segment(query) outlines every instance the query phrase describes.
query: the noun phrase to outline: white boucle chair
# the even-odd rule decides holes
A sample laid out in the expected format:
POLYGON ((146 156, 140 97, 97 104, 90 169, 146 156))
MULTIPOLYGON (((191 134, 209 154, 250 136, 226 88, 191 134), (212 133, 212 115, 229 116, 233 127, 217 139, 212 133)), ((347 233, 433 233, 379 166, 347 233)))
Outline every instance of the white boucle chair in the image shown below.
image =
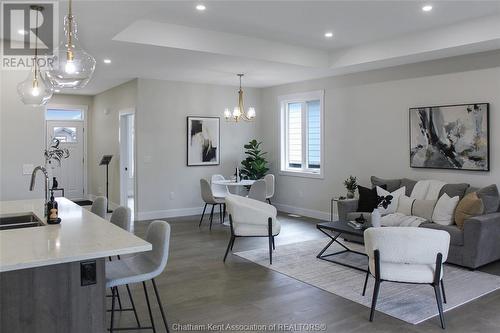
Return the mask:
POLYGON ((281 227, 280 223, 277 219, 277 212, 276 208, 264 202, 240 196, 229 194, 226 198, 226 203, 230 221, 231 233, 231 237, 224 256, 224 263, 228 254, 229 250, 232 250, 236 237, 268 237, 269 245, 270 264, 272 264, 272 252, 274 248, 274 237, 279 234, 281 227))
POLYGON ((370 317, 370 321, 373 321, 375 309, 381 282, 386 281, 419 284, 430 284, 434 289, 442 328, 445 328, 441 295, 446 303, 446 298, 443 281, 443 264, 447 259, 450 241, 450 234, 444 231, 413 227, 385 227, 383 228, 368 228, 364 233, 364 239, 366 252, 369 258, 369 267, 364 284, 363 297, 365 293, 369 274, 373 275, 375 280, 370 317))
POLYGON ((171 231, 170 226, 167 222, 158 220, 152 222, 147 229, 146 237, 146 241, 152 244, 152 250, 117 260, 106 262, 105 273, 106 271, 106 287, 112 289, 112 302, 110 332, 114 330, 126 330, 151 329, 155 332, 155 326, 146 285, 146 281, 151 280, 163 321, 167 332, 169 331, 165 313, 162 305, 154 278, 160 275, 164 270, 168 261, 170 233, 171 231), (142 282, 151 323, 151 327, 139 327, 123 328, 114 328, 115 299, 117 291, 117 287, 134 283, 140 283, 142 282))

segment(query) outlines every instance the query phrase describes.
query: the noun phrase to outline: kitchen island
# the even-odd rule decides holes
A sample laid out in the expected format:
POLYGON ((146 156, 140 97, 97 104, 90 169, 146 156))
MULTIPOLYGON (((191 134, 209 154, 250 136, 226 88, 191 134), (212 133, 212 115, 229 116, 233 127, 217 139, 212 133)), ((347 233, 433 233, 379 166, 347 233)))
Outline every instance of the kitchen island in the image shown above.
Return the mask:
POLYGON ((73 332, 106 332, 105 319, 106 314, 105 301, 105 261, 107 257, 152 250, 151 244, 116 226, 65 198, 57 198, 61 223, 56 225, 48 225, 44 216, 44 200, 0 201, 0 218, 6 219, 22 215, 34 215, 42 222, 40 226, 36 226, 0 231, 0 332, 73 332))

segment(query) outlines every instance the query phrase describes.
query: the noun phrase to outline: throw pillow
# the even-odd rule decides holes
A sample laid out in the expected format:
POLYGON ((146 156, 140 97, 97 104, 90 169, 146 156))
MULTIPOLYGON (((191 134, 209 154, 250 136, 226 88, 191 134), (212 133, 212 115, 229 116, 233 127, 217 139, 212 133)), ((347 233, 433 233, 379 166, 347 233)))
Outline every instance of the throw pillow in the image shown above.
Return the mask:
POLYGON ((412 215, 424 218, 429 221, 431 222, 434 209, 436 202, 436 200, 422 200, 416 199, 413 204, 412 211, 412 215))
POLYGON ((447 184, 442 187, 440 191, 439 196, 440 197, 445 193, 450 197, 451 197, 459 196, 460 199, 464 198, 465 192, 469 186, 469 184, 463 183, 459 183, 457 184, 447 184))
POLYGON ((362 186, 358 186, 359 199, 358 203, 358 207, 357 211, 360 212, 371 212, 377 207, 378 201, 377 189, 375 188, 370 189, 362 186))
POLYGON ((500 204, 500 195, 497 187, 494 183, 477 191, 478 197, 482 200, 484 207, 484 213, 487 214, 497 212, 500 204))
POLYGON ((398 207, 396 212, 399 213, 403 214, 407 216, 411 216, 412 214, 412 207, 415 200, 406 195, 404 195, 399 197, 398 203, 398 207))
POLYGON ((382 187, 376 186, 377 191, 377 195, 379 196, 383 196, 392 195, 393 197, 392 201, 391 202, 387 208, 381 207, 379 209, 380 213, 383 215, 395 213, 398 207, 398 203, 399 197, 405 194, 406 188, 404 187, 397 189, 396 191, 390 192, 381 188, 382 187))
POLYGON ((432 216, 432 222, 443 225, 450 225, 454 224, 454 216, 455 210, 460 199, 458 195, 451 198, 448 194, 444 193, 439 199, 436 204, 432 216))
POLYGON ((466 195, 458 204, 456 208, 455 215, 455 222, 459 228, 463 230, 465 220, 469 218, 474 216, 481 215, 484 211, 484 206, 482 200, 478 196, 476 192, 473 192, 466 195))
POLYGON ((373 176, 371 176, 371 180, 373 187, 379 186, 383 188, 389 190, 387 191, 392 192, 400 188, 401 180, 399 179, 383 179, 373 176), (382 187, 385 185, 387 187, 382 187))
POLYGON ((417 181, 410 179, 406 178, 402 178, 404 179, 401 179, 401 183, 400 186, 402 187, 406 187, 406 191, 405 195, 408 197, 410 197, 413 189, 417 181))

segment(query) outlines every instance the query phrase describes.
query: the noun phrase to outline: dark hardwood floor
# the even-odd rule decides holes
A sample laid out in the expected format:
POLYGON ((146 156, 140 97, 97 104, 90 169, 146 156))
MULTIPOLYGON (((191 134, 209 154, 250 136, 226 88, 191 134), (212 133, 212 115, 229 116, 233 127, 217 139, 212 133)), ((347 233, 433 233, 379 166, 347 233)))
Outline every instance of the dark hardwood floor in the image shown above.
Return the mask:
MULTIPOLYGON (((171 225, 172 231, 169 262, 166 271, 156 279, 172 332, 177 324, 205 325, 210 324, 310 324, 325 325, 327 332, 442 332, 436 317, 418 325, 409 324, 378 312, 373 323, 368 322, 369 308, 363 306, 230 254, 225 265, 222 260, 229 238, 229 228, 215 222, 212 231, 208 230, 208 220, 198 229, 199 216, 182 218, 166 219, 171 225)), ((500 332, 500 291, 497 291, 445 313, 448 332, 500 332)), ((317 221, 307 218, 292 218, 286 215, 281 215, 282 233, 276 239, 276 245, 319 238, 321 234, 314 228, 317 221)), ((142 286, 134 285, 132 291, 143 325, 150 324, 142 286)), ((238 239, 234 247, 234 252, 267 246, 267 239, 238 239)), ((124 312, 116 316, 116 326, 133 326, 135 322, 132 312, 124 312)), ((500 276, 500 261, 479 269, 500 276)), ((165 332, 157 305, 153 309, 158 332, 165 332)), ((135 222, 136 234, 143 237, 149 222, 135 222)), ((125 288, 121 293, 123 301, 128 305, 125 288)))

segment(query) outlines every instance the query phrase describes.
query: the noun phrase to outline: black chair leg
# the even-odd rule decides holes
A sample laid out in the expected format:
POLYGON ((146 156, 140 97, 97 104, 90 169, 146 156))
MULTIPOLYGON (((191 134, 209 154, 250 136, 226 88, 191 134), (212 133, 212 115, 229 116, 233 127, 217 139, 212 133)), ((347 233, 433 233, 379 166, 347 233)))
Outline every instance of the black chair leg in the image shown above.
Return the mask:
POLYGON ((154 288, 154 290, 157 300, 160 310, 162 317, 167 333, 169 333, 169 329, 168 325, 162 304, 161 300, 160 299, 156 284, 154 279, 151 280, 154 288))
POLYGON ((134 301, 128 284, 126 284, 126 287, 131 304, 134 314, 137 324, 138 327, 142 326, 140 324, 140 322, 137 313, 134 301))
POLYGON ((443 297, 443 301, 446 305, 447 302, 445 290, 444 283, 442 279, 440 283, 441 284, 441 288, 443 297))
POLYGON ((223 262, 225 262, 228 254, 229 250, 233 248, 232 247, 234 243, 234 238, 236 237, 232 236, 231 237, 228 244, 224 257, 223 262))
POLYGON ((155 324, 154 326, 154 321, 152 313, 150 304, 147 290, 145 282, 142 282, 144 291, 147 304, 149 314, 152 328, 153 332, 156 333, 155 324))
POLYGON ((236 237, 233 237, 233 238, 230 249, 232 252, 233 248, 235 241, 236 237))
POLYGON ((271 205, 271 201, 270 198, 268 198, 266 199, 269 204, 271 205))
POLYGON ((374 314, 376 306, 378 296, 380 287, 380 281, 376 279, 375 281, 374 290, 372 298, 372 302, 370 316, 370 322, 372 322, 374 317, 374 314))
POLYGON ((365 279, 364 284, 362 295, 363 296, 365 296, 366 288, 367 288, 367 284, 369 276, 370 272, 369 274, 369 268, 368 271, 367 271, 365 279))
POLYGON ((210 219, 210 223, 209 228, 211 231, 212 226, 213 216, 215 206, 213 203, 211 210, 210 219))
POLYGON ((122 305, 120 296, 119 292, 118 287, 115 287, 117 299, 118 300, 119 310, 122 310, 122 305))
POLYGON ((270 265, 272 265, 272 254, 273 242, 272 225, 272 218, 268 218, 268 235, 269 249, 269 253, 270 265))
POLYGON ((226 205, 224 202, 223 207, 223 224, 225 220, 226 210, 226 205))
POLYGON ((443 307, 441 298, 441 294, 439 285, 434 284, 433 286, 435 293, 438 309, 439 313, 440 321, 442 329, 445 329, 445 323, 443 311, 443 307))
POLYGON ((275 239, 273 235, 272 240, 272 245, 274 251, 275 249, 275 239))
POLYGON ((200 228, 204 217, 205 212, 208 204, 206 203, 205 203, 202 215, 199 223, 199 226, 200 228))
POLYGON ((110 333, 112 333, 114 328, 114 319, 115 301, 115 287, 113 287, 111 288, 112 294, 112 303, 111 316, 110 329, 110 333))
POLYGON ((224 223, 223 222, 222 209, 223 211, 222 206, 222 204, 219 204, 219 216, 220 224, 224 223))

